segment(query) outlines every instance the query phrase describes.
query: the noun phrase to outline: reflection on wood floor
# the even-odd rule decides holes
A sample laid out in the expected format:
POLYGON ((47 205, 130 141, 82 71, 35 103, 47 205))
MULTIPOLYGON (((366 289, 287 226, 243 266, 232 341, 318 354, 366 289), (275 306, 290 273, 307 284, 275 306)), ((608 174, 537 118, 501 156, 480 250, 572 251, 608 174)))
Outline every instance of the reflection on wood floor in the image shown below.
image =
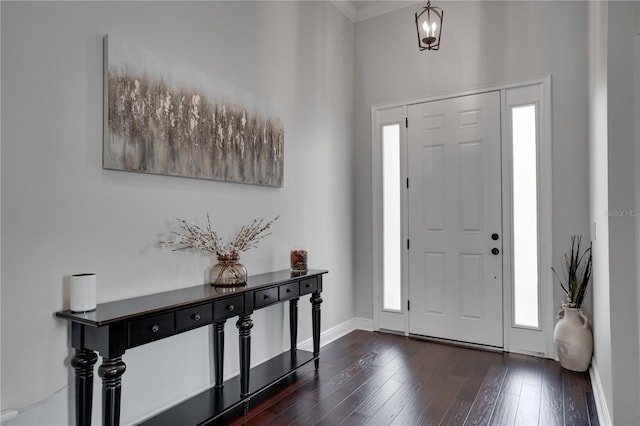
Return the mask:
POLYGON ((520 355, 491 352, 417 340, 385 333, 355 331, 321 348, 320 369, 316 372, 310 364, 252 401, 250 413, 243 417, 237 410, 219 420, 218 424, 249 425, 521 425, 599 425, 588 373, 577 373, 562 369, 556 361, 520 355))

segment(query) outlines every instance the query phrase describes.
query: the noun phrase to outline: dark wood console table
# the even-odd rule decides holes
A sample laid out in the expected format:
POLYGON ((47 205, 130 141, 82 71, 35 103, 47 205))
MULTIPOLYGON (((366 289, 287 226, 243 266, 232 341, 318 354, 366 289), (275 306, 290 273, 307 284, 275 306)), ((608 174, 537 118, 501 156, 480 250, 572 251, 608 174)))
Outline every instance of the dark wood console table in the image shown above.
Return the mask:
POLYGON ((76 351, 70 362, 75 371, 76 424, 80 426, 90 425, 93 393, 93 371, 99 354, 103 359, 97 373, 102 379, 102 425, 114 426, 119 424, 121 397, 121 378, 127 368, 122 358, 126 350, 206 325, 213 325, 214 383, 213 387, 163 412, 143 424, 152 425, 194 425, 207 424, 226 412, 242 404, 246 415, 251 397, 313 360, 318 369, 320 336, 320 311, 323 270, 310 270, 302 275, 285 270, 248 277, 247 286, 232 288, 214 287, 209 284, 101 304, 94 311, 86 313, 56 312, 57 317, 70 321, 71 333, 71 345, 76 351), (254 310, 289 300, 291 349, 250 370, 251 315, 254 310), (224 341, 224 327, 226 320, 238 316, 240 375, 223 383, 224 341), (297 336, 298 299, 308 293, 312 306, 313 352, 298 350, 296 346, 297 336))

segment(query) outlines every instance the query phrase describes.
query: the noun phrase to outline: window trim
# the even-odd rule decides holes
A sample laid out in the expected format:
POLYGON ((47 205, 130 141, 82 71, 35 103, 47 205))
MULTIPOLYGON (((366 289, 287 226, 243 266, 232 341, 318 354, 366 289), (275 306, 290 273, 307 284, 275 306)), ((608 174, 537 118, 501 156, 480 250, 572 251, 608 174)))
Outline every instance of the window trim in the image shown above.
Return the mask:
POLYGON ((551 150, 552 146, 551 131, 551 76, 505 88, 502 93, 503 139, 503 201, 504 254, 503 272, 504 282, 505 348, 511 352, 549 357, 553 357, 555 353, 553 342, 554 313, 552 264, 553 259, 552 232, 552 167, 551 150), (511 107, 536 104, 538 127, 537 150, 538 236, 539 323, 538 327, 529 327, 515 324, 514 306, 513 235, 512 158, 511 107))
MULTIPOLYGON (((384 277, 382 268, 384 251, 383 246, 383 204, 381 131, 383 126, 393 124, 400 124, 400 157, 401 165, 400 169, 401 179, 406 179, 406 105, 402 105, 376 106, 371 106, 372 180, 372 224, 373 228, 372 241, 373 314, 373 330, 384 329, 407 334, 408 330, 408 317, 406 313, 408 293, 406 272, 407 266, 406 249, 403 249, 401 257, 402 278, 401 289, 401 311, 383 310, 382 286, 384 277)), ((401 191, 401 234, 402 238, 406 238, 406 191, 401 191)))

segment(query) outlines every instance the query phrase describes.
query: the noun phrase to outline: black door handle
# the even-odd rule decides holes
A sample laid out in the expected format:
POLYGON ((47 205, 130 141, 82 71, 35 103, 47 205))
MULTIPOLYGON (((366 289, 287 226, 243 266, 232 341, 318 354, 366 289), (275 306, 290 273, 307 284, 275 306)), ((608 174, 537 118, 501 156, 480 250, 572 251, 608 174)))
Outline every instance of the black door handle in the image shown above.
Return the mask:
POLYGON ((494 255, 498 255, 500 252, 501 251, 497 248, 493 248, 491 251, 492 254, 494 255))

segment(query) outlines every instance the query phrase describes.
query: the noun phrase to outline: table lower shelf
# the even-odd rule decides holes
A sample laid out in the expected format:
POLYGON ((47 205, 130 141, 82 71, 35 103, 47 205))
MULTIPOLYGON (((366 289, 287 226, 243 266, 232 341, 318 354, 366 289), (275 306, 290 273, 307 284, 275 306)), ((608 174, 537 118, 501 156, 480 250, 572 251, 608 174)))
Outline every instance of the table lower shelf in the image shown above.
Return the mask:
POLYGON ((249 386, 250 392, 249 396, 245 398, 240 398, 240 379, 239 375, 225 382, 223 388, 210 388, 140 424, 147 426, 190 425, 202 425, 220 416, 245 402, 248 402, 250 398, 286 377, 302 366, 316 359, 311 352, 299 350, 285 352, 251 369, 249 386))

